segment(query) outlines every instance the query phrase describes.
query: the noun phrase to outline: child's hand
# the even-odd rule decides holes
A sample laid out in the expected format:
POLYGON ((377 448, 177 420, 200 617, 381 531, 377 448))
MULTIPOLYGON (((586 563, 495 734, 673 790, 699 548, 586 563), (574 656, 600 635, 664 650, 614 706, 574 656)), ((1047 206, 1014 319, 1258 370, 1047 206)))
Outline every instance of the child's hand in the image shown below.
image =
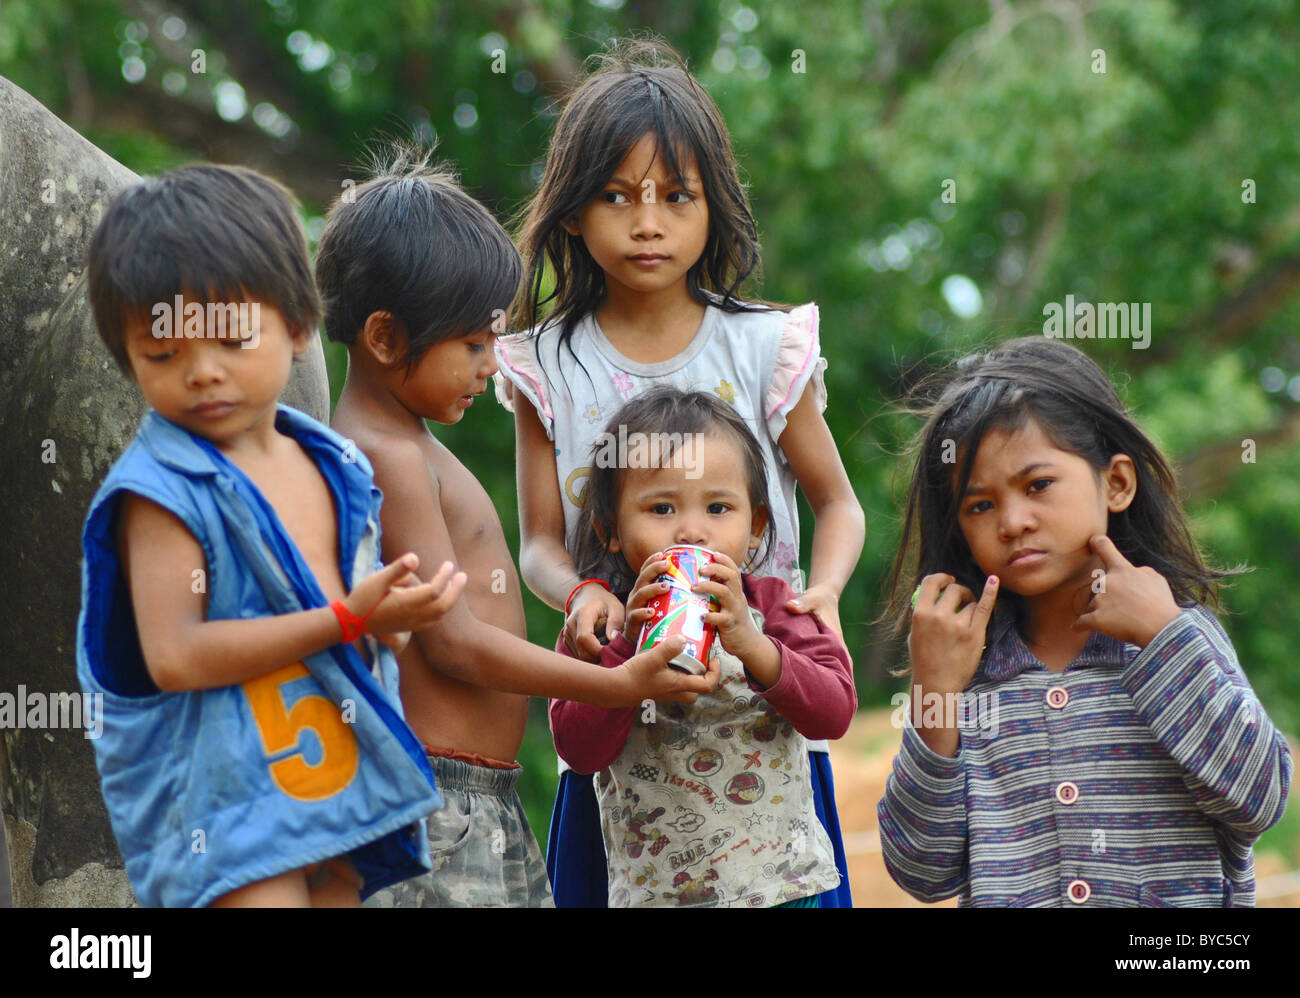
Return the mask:
POLYGON ((987 626, 996 600, 999 581, 995 575, 988 578, 978 603, 972 592, 947 573, 934 573, 923 579, 913 612, 908 643, 916 683, 928 692, 959 693, 971 682, 977 669, 985 643, 987 626))
POLYGON ((844 637, 839 615, 839 594, 829 585, 823 583, 811 587, 786 603, 786 608, 789 612, 798 614, 811 613, 824 625, 834 632, 843 643, 844 637))
POLYGON ((696 676, 669 666, 671 659, 684 649, 684 641, 679 637, 675 637, 655 647, 631 658, 618 667, 626 675, 630 691, 620 699, 619 706, 640 706, 647 700, 693 703, 700 694, 706 694, 716 689, 720 676, 720 666, 715 656, 710 658, 705 674, 696 676))
POLYGON ((1077 630, 1094 629, 1122 641, 1144 647, 1181 612, 1164 577, 1150 566, 1136 567, 1129 562, 1106 535, 1096 535, 1090 539, 1090 546, 1102 561, 1105 573, 1093 587, 1093 594, 1085 610, 1071 626, 1077 630))
POLYGON ((647 557, 632 588, 627 605, 627 612, 623 627, 624 636, 633 646, 637 643, 641 629, 653 615, 653 610, 646 605, 650 600, 668 590, 671 585, 655 581, 659 575, 668 573, 671 567, 661 551, 647 557))
POLYGON ((718 552, 713 563, 700 569, 702 580, 693 587, 693 592, 714 597, 720 604, 719 610, 703 614, 704 623, 717 627, 717 635, 725 649, 749 667, 752 660, 759 656, 766 656, 768 649, 775 651, 775 647, 754 624, 744 592, 740 572, 734 561, 724 554, 718 552))
POLYGON ((430 582, 422 584, 415 573, 420 561, 414 553, 407 553, 356 585, 343 604, 356 616, 367 617, 366 629, 389 647, 403 647, 411 631, 424 630, 444 615, 455 603, 463 591, 467 578, 465 572, 456 572, 451 562, 445 562, 430 582))
POLYGON ((601 586, 593 584, 583 586, 574 596, 564 628, 564 639, 568 650, 581 660, 592 662, 599 661, 603 644, 596 631, 607 637, 624 626, 624 608, 620 600, 601 586))

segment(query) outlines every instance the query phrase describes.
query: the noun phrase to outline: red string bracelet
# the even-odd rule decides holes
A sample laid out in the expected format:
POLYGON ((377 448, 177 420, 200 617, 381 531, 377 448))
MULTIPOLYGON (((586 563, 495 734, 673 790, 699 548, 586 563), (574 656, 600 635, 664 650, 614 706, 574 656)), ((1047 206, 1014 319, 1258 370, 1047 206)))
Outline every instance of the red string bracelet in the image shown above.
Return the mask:
POLYGON ((342 600, 337 600, 330 604, 330 608, 334 613, 339 622, 342 633, 342 642, 351 643, 368 632, 367 623, 370 617, 387 596, 387 591, 382 598, 363 616, 357 616, 348 609, 342 600))
POLYGON ((565 607, 565 617, 569 615, 571 602, 575 594, 584 586, 591 584, 597 584, 604 588, 607 592, 612 592, 608 584, 604 580, 592 578, 584 580, 578 583, 573 589, 566 600, 565 607))

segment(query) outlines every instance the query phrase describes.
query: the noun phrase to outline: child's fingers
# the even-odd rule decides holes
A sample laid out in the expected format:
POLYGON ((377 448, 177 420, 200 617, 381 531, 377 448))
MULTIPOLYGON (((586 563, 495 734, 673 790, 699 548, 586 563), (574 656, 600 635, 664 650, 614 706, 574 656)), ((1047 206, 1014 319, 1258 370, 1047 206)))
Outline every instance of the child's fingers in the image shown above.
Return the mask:
POLYGON ((419 557, 413 552, 408 552, 383 567, 371 578, 377 583, 382 583, 386 589, 407 574, 417 571, 419 567, 419 557))
POLYGON ((600 659, 603 646, 594 632, 588 632, 578 636, 576 640, 576 648, 578 656, 587 661, 594 662, 600 659))
POLYGON ((436 613, 439 618, 446 613, 456 602, 463 592, 467 583, 467 575, 464 571, 455 573, 447 582, 440 583, 436 580, 429 585, 436 592, 441 588, 441 594, 436 597, 430 605, 429 610, 436 613))
POLYGON ((934 573, 924 577, 919 588, 919 593, 913 609, 929 608, 939 601, 942 589, 956 582, 955 576, 945 573, 934 573))
POLYGON ((954 581, 945 588, 937 603, 936 609, 942 613, 951 614, 956 614, 967 604, 975 603, 975 597, 971 590, 963 585, 958 584, 954 581))
POLYGON ((989 576, 986 582, 980 598, 974 609, 972 624, 972 629, 983 638, 986 632, 988 623, 991 618, 998 592, 1000 579, 996 576, 989 576))
POLYGON ((607 608, 605 633, 607 640, 612 640, 615 635, 625 627, 626 611, 623 605, 615 599, 607 608))
POLYGON ((430 583, 440 588, 446 585, 455 572, 455 565, 449 560, 442 563, 438 570, 430 580, 430 583))
POLYGON ((692 587, 692 592, 714 598, 724 607, 729 608, 734 612, 739 612, 739 606, 746 602, 739 574, 733 572, 729 578, 703 578, 692 587))
POLYGON ((634 589, 643 587, 655 582, 659 576, 667 573, 670 567, 667 561, 661 558, 656 560, 652 558, 645 563, 634 584, 634 589))
POLYGON ((671 586, 667 583, 651 582, 636 589, 629 600, 628 607, 633 608, 640 608, 657 596, 668 591, 671 586))
POLYGON ((1133 567, 1107 535, 1100 534, 1091 537, 1089 542, 1092 549, 1101 559, 1106 570, 1110 571, 1126 567, 1133 567))
POLYGON ((702 577, 709 578, 729 584, 733 579, 739 579, 740 574, 734 563, 726 564, 719 561, 701 568, 699 573, 702 577))

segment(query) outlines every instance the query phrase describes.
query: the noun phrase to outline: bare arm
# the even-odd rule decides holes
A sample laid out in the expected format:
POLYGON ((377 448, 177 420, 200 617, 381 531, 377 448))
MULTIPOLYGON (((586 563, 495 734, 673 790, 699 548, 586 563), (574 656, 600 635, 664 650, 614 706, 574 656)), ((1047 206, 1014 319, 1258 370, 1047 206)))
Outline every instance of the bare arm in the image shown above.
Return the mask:
POLYGON ((807 390, 789 414, 786 427, 778 442, 810 504, 815 520, 808 593, 797 601, 801 606, 792 609, 813 610, 842 637, 837 601, 859 561, 865 537, 865 518, 841 460, 834 440, 811 390, 807 390))
POLYGON ((553 446, 534 407, 520 392, 514 392, 517 484, 521 537, 520 570, 525 582, 538 597, 554 609, 563 610, 566 596, 580 580, 564 543, 564 517, 553 446))
MULTIPOLYGON (((205 578, 207 567, 202 548, 178 517, 149 500, 129 492, 122 498, 118 528, 119 550, 130 590, 141 649, 151 678, 162 691, 179 692, 232 685, 256 678, 341 642, 341 627, 332 609, 324 608, 264 617, 207 621, 206 586, 194 586, 195 579, 205 578)), ((354 588, 344 603, 355 615, 364 615, 384 598, 383 608, 368 621, 372 633, 406 630, 445 610, 441 596, 454 600, 460 587, 445 587, 451 572, 439 573, 443 583, 397 589, 392 587, 413 582, 414 558, 389 565, 354 588)))
MULTIPOLYGON (((520 570, 526 584, 541 600, 564 612, 566 599, 581 580, 564 542, 565 520, 553 446, 534 407, 520 392, 515 392, 517 490, 521 533, 520 570)), ((602 649, 595 630, 603 618, 608 637, 618 632, 624 624, 624 608, 621 602, 599 586, 588 585, 576 592, 565 627, 568 646, 587 661, 599 660, 602 649)))
MULTIPOLYGON (((716 677, 691 677, 666 666, 673 654, 657 649, 629 661, 625 667, 609 669, 557 655, 478 619, 464 600, 460 600, 442 617, 414 635, 425 661, 440 672, 460 681, 505 692, 578 701, 609 707, 639 704, 644 698, 688 701, 716 686, 716 677)), ((391 441, 368 451, 377 483, 384 493, 383 538, 385 550, 412 550, 422 559, 452 560, 455 554, 439 500, 439 482, 418 445, 405 441, 391 441)))

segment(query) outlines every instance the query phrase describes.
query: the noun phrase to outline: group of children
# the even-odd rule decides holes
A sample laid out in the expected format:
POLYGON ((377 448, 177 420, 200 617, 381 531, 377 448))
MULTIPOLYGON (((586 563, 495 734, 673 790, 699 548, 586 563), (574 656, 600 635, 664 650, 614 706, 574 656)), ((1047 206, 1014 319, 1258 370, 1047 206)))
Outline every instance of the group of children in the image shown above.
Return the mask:
MULTIPOLYGON (((816 305, 787 308, 738 296, 760 260, 756 228, 718 107, 669 50, 644 42, 613 47, 565 103, 516 245, 488 211, 417 150, 402 151, 330 209, 313 274, 290 192, 248 169, 193 165, 132 186, 110 206, 89 249, 89 292, 101 337, 151 409, 94 499, 87 518, 77 670, 85 690, 104 694, 105 728, 95 745, 105 800, 136 896, 146 905, 655 906, 848 907, 851 901, 825 742, 846 732, 857 703, 838 601, 863 549, 864 518, 828 428, 816 305), (496 396, 515 414, 523 581, 565 618, 553 653, 528 643, 514 559, 485 489, 425 423, 456 424, 495 377, 496 396), (716 553, 694 591, 716 600, 714 654, 700 677, 670 667, 680 639, 635 654, 667 548, 681 544, 716 553), (529 696, 546 696, 562 772, 545 863, 515 792, 529 696), (322 316, 327 336, 348 347, 348 372, 330 430, 277 401, 322 316), (652 440, 641 461, 595 459, 599 440, 652 440), (798 485, 815 518, 808 575, 800 568, 798 485), (157 306, 184 302, 185 321, 158 326, 157 306)), ((880 814, 885 860, 896 881, 918 897, 981 904, 1251 904, 1251 842, 1284 808, 1292 761, 1204 604, 1219 574, 1204 565, 1184 525, 1171 473, 1091 360, 1060 342, 1019 339, 953 369, 927 410, 894 580, 894 615, 908 635, 917 693, 993 690, 1003 715, 997 736, 909 717, 880 814)))

